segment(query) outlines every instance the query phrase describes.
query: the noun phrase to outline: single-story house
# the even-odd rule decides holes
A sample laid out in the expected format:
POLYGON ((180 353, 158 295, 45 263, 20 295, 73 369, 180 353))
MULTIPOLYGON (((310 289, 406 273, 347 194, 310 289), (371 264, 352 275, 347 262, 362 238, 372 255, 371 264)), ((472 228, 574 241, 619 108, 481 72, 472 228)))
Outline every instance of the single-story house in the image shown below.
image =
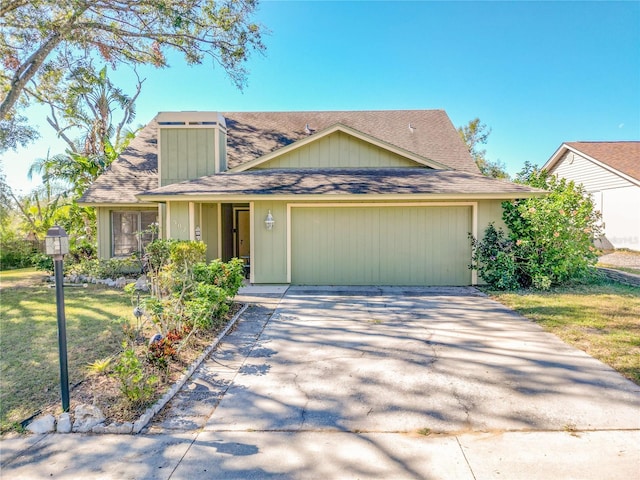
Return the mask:
POLYGON ((604 237, 598 241, 602 248, 625 248, 640 251, 640 141, 618 141, 616 142, 568 142, 561 145, 542 168, 555 175, 584 185, 586 191, 592 195, 596 208, 601 212, 604 225, 604 237))
POLYGON ((503 226, 501 201, 545 194, 540 190, 482 176, 446 113, 441 110, 407 111, 215 112, 161 112, 142 130, 123 153, 83 196, 80 203, 96 207, 98 222, 98 253, 102 258, 130 255, 152 237, 146 227, 157 222, 161 238, 205 241, 208 259, 240 257, 250 266, 250 282, 258 284, 373 285, 476 285, 478 276, 468 268, 471 257, 470 233, 477 237, 491 221, 503 226))

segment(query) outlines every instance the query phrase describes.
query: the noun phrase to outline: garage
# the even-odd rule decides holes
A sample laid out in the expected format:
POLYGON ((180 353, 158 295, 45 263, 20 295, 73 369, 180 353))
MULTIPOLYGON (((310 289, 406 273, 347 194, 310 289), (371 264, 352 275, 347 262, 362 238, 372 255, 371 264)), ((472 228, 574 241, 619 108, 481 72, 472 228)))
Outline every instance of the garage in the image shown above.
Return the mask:
POLYGON ((471 260, 471 247, 468 235, 472 230, 472 205, 438 205, 420 204, 382 205, 378 204, 356 205, 351 204, 329 205, 299 205, 291 205, 290 228, 290 263, 292 284, 311 285, 471 285, 472 276, 468 266, 471 260))

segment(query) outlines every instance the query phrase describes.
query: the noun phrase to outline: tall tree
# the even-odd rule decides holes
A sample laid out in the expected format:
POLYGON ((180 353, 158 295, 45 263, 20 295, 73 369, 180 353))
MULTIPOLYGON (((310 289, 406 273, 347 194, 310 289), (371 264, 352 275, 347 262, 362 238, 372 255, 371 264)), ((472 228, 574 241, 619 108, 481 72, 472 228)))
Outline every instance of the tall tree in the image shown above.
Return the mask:
POLYGON ((135 116, 135 102, 141 90, 143 80, 138 79, 135 95, 129 96, 114 85, 108 77, 106 66, 97 72, 92 68, 83 67, 75 70, 69 75, 69 90, 63 94, 49 92, 48 96, 38 95, 38 100, 49 105, 50 113, 47 120, 59 136, 65 140, 68 146, 65 153, 59 154, 36 160, 28 171, 29 178, 35 173, 42 175, 45 186, 54 181, 63 181, 72 188, 65 193, 77 197, 81 196, 89 185, 102 173, 106 170, 128 144, 135 134, 127 128, 135 116), (73 138, 76 132, 79 138, 73 138))
POLYGON ((473 159, 483 175, 495 178, 510 178, 505 169, 504 164, 498 161, 493 162, 486 158, 486 150, 480 147, 486 144, 491 131, 486 124, 482 123, 479 118, 475 118, 466 125, 458 128, 458 132, 465 143, 473 159))
POLYGON ((6 181, 6 176, 5 176, 2 164, 0 159, 0 226, 4 226, 5 223, 8 218, 12 209, 12 192, 11 188, 6 181))
POLYGON ((105 61, 114 65, 123 63, 132 65, 149 64, 162 67, 167 65, 165 51, 170 49, 180 51, 189 64, 198 64, 209 58, 223 68, 238 87, 242 87, 247 79, 244 64, 251 50, 262 51, 261 27, 250 20, 257 6, 257 0, 19 0, 4 0, 0 5, 0 56, 4 59, 0 69, 0 91, 3 97, 0 106, 1 149, 9 148, 29 138, 28 124, 20 123, 19 110, 29 103, 30 98, 25 89, 30 83, 35 91, 47 83, 63 89, 60 81, 64 72, 80 66, 85 66, 91 58, 100 55, 105 61))

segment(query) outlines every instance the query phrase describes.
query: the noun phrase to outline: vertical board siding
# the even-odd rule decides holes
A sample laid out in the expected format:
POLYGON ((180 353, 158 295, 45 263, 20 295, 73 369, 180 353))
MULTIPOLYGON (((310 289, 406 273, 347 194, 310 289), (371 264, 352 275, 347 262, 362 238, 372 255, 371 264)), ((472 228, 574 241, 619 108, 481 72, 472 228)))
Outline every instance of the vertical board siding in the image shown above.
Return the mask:
POLYGON ((337 132, 305 145, 255 167, 256 169, 275 168, 331 168, 340 167, 363 168, 386 167, 420 167, 417 163, 387 150, 370 144, 343 132, 337 132))
MULTIPOLYGON (((194 179, 216 172, 215 155, 215 128, 199 128, 195 129, 183 128, 163 128, 160 136, 161 160, 160 172, 161 176, 161 186, 181 181, 194 179)), ((224 135, 220 135, 223 140, 224 135)))
POLYGON ((111 257, 111 209, 102 207, 98 207, 96 210, 97 223, 98 241, 98 257, 102 259, 107 259, 111 257))
POLYGON ((171 239, 182 240, 190 240, 190 229, 194 227, 190 225, 189 218, 189 206, 188 202, 168 202, 170 210, 170 231, 171 239))
POLYGON ((269 201, 255 201, 254 206, 254 227, 253 236, 251 266, 255 283, 267 283, 278 284, 287 282, 287 251, 286 247, 287 241, 287 211, 285 202, 269 201), (267 230, 264 223, 265 218, 270 209, 275 222, 273 230, 267 230))
POLYGON ((470 244, 467 233, 471 231, 471 206, 429 207, 418 206, 382 207, 324 207, 292 208, 291 215, 291 279, 293 284, 344 285, 467 285, 471 284, 470 259, 470 244))
POLYGON ((207 245, 206 256, 208 262, 217 258, 218 258, 218 205, 206 203, 207 204, 202 204, 202 222, 201 229, 203 242, 207 245))
POLYGON ((631 182, 591 161, 571 151, 567 151, 553 169, 551 173, 560 177, 572 180, 576 183, 585 185, 586 190, 590 192, 623 187, 634 186, 631 182))

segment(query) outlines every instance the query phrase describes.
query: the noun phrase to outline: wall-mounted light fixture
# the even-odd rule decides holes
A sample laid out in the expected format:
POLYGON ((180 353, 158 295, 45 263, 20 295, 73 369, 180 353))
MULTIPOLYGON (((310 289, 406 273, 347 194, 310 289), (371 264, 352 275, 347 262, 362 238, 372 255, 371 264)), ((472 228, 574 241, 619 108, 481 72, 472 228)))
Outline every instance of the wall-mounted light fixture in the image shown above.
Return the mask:
POLYGON ((201 230, 200 226, 196 226, 195 229, 195 237, 196 241, 201 241, 202 236, 201 234, 201 230))
POLYGON ((269 210, 264 222, 267 230, 272 230, 274 226, 275 222, 270 210, 269 210))

